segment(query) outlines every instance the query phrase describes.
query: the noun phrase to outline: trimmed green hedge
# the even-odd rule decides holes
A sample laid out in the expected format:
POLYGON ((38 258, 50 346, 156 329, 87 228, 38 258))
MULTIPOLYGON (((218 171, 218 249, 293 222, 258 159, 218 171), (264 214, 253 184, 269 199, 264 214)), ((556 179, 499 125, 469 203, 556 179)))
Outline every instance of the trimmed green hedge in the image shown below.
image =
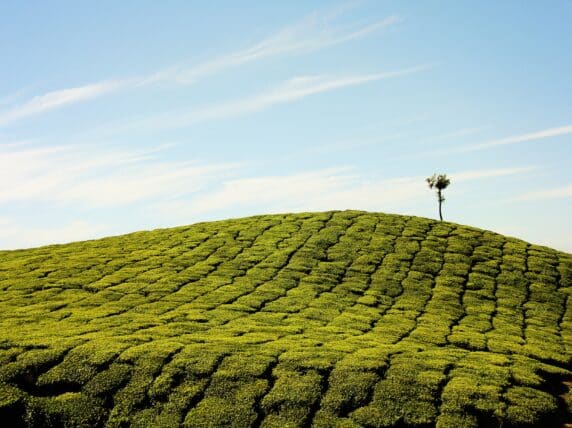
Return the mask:
POLYGON ((572 418, 568 386, 572 377, 572 255, 473 228, 416 217, 345 211, 261 216, 145 232, 99 240, 0 253, 0 422, 10 427, 178 427, 502 427, 555 427, 572 418))

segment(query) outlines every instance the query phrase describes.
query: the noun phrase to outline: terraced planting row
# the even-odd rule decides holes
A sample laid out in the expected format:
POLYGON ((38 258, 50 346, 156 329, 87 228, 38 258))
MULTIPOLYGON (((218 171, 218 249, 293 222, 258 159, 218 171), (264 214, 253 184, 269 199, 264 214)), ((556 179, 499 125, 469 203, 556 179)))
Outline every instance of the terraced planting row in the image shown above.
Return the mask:
POLYGON ((414 217, 345 211, 337 212, 261 216, 147 232, 86 242, 0 253, 0 421, 7 426, 133 427, 307 427, 487 427, 560 426, 571 418, 565 382, 572 378, 572 255, 473 228, 414 217))

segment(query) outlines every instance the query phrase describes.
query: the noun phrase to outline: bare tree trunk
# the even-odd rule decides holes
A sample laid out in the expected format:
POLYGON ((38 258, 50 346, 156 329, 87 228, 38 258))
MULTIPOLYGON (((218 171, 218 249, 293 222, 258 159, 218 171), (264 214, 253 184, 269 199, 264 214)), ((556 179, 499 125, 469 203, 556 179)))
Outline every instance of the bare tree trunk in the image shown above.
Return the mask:
POLYGON ((440 221, 443 221, 442 210, 442 203, 443 199, 441 194, 441 190, 438 190, 438 195, 439 209, 439 213, 440 221))

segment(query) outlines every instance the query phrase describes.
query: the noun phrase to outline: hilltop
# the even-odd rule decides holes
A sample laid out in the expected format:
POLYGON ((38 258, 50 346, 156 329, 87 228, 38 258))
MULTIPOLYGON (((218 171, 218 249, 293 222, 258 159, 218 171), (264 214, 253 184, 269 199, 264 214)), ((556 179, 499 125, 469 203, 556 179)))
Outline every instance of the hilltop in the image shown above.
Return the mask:
POLYGON ((350 211, 261 216, 199 224, 76 243, 0 253, 0 420, 8 426, 209 427, 304 427, 487 427, 560 426, 570 419, 566 382, 572 380, 572 255, 470 227, 415 217, 350 211))

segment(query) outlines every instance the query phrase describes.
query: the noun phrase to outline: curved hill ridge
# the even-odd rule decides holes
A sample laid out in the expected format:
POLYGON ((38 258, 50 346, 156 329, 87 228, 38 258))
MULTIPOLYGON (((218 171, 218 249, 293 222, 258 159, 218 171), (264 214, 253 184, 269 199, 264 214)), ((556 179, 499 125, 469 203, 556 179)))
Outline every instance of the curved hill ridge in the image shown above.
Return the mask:
POLYGON ((9 426, 288 427, 478 427, 560 426, 568 419, 565 382, 572 377, 572 255, 478 229, 421 218, 352 211, 261 216, 187 226, 36 249, 0 252, 0 420, 9 426))

